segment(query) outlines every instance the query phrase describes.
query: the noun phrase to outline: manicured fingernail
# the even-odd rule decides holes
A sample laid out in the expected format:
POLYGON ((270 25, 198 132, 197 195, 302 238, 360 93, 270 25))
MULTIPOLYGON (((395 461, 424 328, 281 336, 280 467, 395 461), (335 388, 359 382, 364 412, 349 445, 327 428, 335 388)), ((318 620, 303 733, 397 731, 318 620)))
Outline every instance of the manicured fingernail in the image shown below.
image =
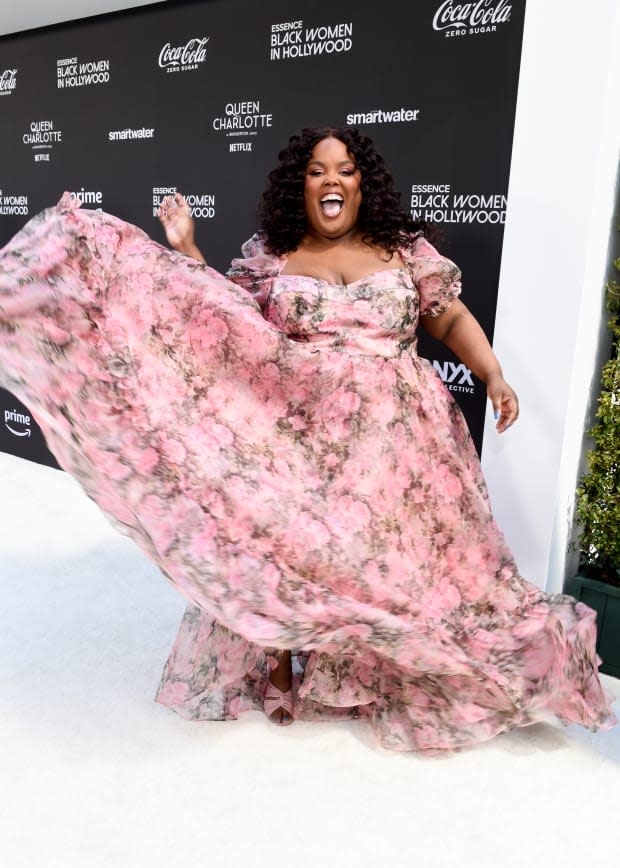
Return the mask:
POLYGON ((494 416, 495 420, 499 419, 500 413, 498 411, 494 411, 494 416))

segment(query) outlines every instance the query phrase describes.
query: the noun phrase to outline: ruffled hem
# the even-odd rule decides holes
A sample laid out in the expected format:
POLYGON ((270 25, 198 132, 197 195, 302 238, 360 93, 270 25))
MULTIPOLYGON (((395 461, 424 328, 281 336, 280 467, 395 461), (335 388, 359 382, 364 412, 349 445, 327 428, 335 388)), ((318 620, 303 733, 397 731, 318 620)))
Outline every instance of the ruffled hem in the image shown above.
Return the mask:
MULTIPOLYGON (((610 706, 614 696, 605 692, 596 673, 595 612, 565 595, 542 595, 522 622, 520 647, 514 646, 514 632, 502 638, 511 645, 509 667, 503 671, 487 659, 471 659, 468 674, 456 674, 452 662, 437 663, 434 672, 412 673, 362 647, 356 654, 339 655, 335 647, 297 653, 298 673, 294 681, 295 719, 309 721, 365 720, 383 747, 394 750, 438 753, 470 747, 516 728, 558 720, 564 725, 579 724, 593 731, 610 729, 618 722, 610 706)), ((188 607, 155 698, 187 720, 235 720, 243 711, 262 710, 269 666, 276 663, 265 650, 242 639, 205 615, 196 607, 188 607), (216 667, 219 660, 225 661, 226 673, 216 667)), ((494 651, 500 657, 499 636, 494 651)))

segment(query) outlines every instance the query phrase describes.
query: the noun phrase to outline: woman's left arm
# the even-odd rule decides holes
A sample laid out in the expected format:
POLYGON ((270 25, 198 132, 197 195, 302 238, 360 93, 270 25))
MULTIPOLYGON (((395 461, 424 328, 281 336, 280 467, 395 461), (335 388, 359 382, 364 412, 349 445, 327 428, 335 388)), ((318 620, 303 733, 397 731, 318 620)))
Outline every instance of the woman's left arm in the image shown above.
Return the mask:
POLYGON ((420 322, 432 337, 441 341, 481 380, 486 384, 488 396, 492 403, 497 420, 496 429, 500 434, 516 421, 519 413, 518 399, 514 391, 504 379, 500 365, 479 323, 464 304, 459 299, 454 299, 446 310, 437 316, 422 316, 420 322))

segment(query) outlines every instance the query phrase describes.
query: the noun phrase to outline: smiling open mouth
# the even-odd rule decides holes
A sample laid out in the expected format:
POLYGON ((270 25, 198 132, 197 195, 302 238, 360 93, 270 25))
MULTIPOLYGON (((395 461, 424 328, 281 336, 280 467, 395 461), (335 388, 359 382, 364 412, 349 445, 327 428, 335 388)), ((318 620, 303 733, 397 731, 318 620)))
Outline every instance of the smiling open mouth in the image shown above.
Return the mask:
POLYGON ((343 197, 338 194, 328 194, 320 199, 321 208, 326 217, 337 217, 343 207, 344 203, 343 197))

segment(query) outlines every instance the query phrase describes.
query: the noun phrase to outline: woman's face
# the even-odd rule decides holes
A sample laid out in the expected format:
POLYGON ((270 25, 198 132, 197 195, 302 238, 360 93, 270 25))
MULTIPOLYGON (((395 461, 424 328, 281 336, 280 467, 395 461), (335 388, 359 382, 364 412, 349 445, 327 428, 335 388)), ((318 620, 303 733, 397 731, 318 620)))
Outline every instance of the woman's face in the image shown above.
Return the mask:
POLYGON ((329 137, 322 140, 315 145, 305 171, 304 202, 310 233, 331 239, 342 237, 355 229, 362 197, 361 192, 361 173, 344 143, 337 139, 329 137))

